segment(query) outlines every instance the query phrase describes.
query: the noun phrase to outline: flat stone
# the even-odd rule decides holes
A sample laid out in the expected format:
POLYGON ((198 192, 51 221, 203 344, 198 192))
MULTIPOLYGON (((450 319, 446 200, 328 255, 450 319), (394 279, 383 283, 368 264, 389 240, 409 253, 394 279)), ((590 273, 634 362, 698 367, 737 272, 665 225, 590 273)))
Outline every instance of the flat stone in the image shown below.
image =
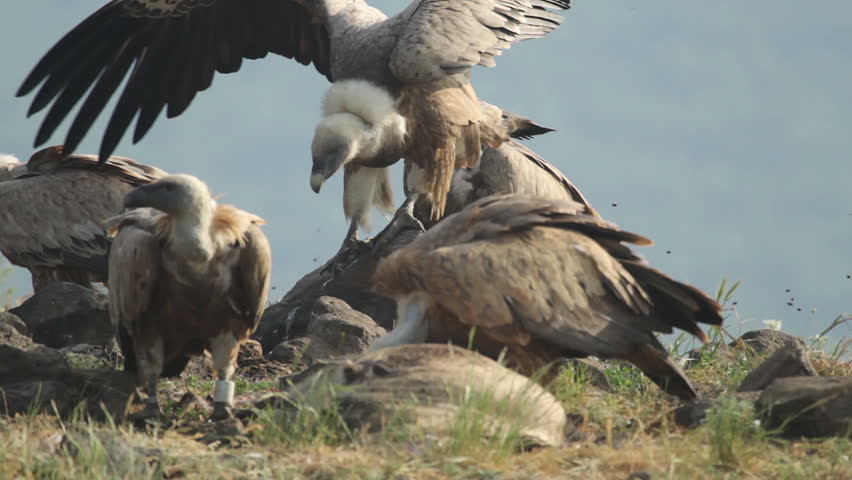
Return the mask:
POLYGON ((30 335, 35 342, 54 348, 59 348, 76 344, 85 344, 106 346, 110 344, 114 335, 109 318, 107 295, 72 283, 58 282, 49 285, 37 294, 31 297, 18 307, 9 311, 22 319, 30 335))
POLYGON ((267 356, 268 359, 290 365, 297 364, 301 364, 305 363, 307 350, 310 344, 311 339, 304 337, 300 337, 295 339, 284 341, 274 347, 267 356))
MULTIPOLYGON (((0 322, 0 344, 7 345, 24 350, 31 350, 39 346, 31 340, 29 337, 24 334, 10 322, 0 322)), ((8 315, 11 317, 17 318, 12 315, 8 315)))
POLYGON ((5 324, 10 326, 22 335, 28 336, 27 326, 20 318, 13 314, 9 312, 5 311, 0 311, 0 325, 5 324))
MULTIPOLYGON (((477 353, 455 346, 435 344, 417 344, 387 348, 321 366, 299 377, 285 392, 277 404, 287 416, 288 406, 306 402, 316 409, 333 408, 340 412, 350 428, 370 432, 379 432, 389 420, 416 425, 418 429, 433 435, 449 435, 461 417, 471 422, 478 418, 487 435, 500 435, 510 431, 519 433, 524 447, 561 445, 565 439, 566 414, 562 406, 551 394, 529 379, 500 365, 496 362, 477 353)), ((277 405, 266 397, 264 406, 277 405)))
POLYGON ((778 349, 745 377, 737 391, 741 392, 762 390, 772 383, 777 378, 808 376, 814 376, 818 375, 807 356, 807 352, 803 346, 798 343, 792 343, 785 345, 778 349))
POLYGON ((761 415, 761 420, 767 430, 780 429, 783 436, 790 437, 824 437, 848 435, 852 430, 852 377, 788 377, 775 379, 761 394, 756 404, 756 409, 761 415))
POLYGON ((751 353, 759 355, 771 353, 782 346, 799 344, 804 346, 804 342, 800 338, 778 330, 770 329, 761 329, 747 332, 740 337, 727 345, 732 348, 741 348, 746 347, 751 353))
MULTIPOLYGON (((675 423, 680 426, 686 428, 694 428, 704 424, 709 410, 713 408, 716 400, 696 399, 682 404, 673 411, 673 415, 675 423)), ((754 402, 758 396, 758 392, 743 392, 734 394, 740 401, 754 402)))
POLYGON ((49 379, 62 377, 70 373, 70 366, 62 353, 52 348, 41 346, 28 351, 8 345, 0 345, 0 382, 9 381, 15 379, 28 379, 32 378, 49 379))
POLYGON ((345 355, 363 353, 376 339, 388 333, 385 329, 376 324, 370 317, 350 307, 345 301, 332 297, 322 297, 316 302, 306 336, 310 340, 306 354, 310 361, 339 357, 345 355))

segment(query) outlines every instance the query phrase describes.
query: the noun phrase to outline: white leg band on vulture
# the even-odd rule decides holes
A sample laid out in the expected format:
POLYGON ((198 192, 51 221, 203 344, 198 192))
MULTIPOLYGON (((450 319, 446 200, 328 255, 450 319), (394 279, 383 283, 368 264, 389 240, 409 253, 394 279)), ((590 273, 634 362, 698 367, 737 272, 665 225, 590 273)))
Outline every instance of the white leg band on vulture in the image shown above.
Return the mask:
POLYGON ((231 405, 233 402, 235 383, 232 381, 217 380, 214 391, 214 402, 220 403, 219 402, 231 405))

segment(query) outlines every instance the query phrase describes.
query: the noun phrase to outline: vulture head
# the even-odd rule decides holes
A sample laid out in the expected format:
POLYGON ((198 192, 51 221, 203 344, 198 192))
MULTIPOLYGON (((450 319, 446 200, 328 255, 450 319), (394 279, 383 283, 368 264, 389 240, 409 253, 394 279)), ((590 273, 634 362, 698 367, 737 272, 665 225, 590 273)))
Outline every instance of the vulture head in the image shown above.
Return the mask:
POLYGON ((203 265, 212 258, 215 248, 210 233, 211 226, 216 204, 210 194, 206 184, 194 176, 183 174, 166 175, 154 182, 135 188, 126 194, 124 200, 124 208, 152 208, 166 213, 173 219, 173 226, 171 243, 186 259, 198 265, 203 265))
POLYGON ((25 172, 20 161, 15 155, 0 153, 0 181, 12 180, 25 172))
POLYGON ((124 208, 135 208, 150 207, 178 217, 187 216, 199 216, 211 211, 214 204, 206 184, 197 178, 187 174, 175 174, 166 176, 154 182, 136 188, 127 193, 124 199, 124 208))
POLYGON ((406 132, 406 121, 396 110, 394 99, 388 91, 366 81, 360 80, 346 80, 332 84, 325 96, 323 102, 322 119, 316 128, 312 143, 313 165, 310 178, 311 188, 318 193, 323 183, 344 165, 351 162, 372 162, 381 154, 387 154, 389 163, 394 162, 400 158, 406 132))

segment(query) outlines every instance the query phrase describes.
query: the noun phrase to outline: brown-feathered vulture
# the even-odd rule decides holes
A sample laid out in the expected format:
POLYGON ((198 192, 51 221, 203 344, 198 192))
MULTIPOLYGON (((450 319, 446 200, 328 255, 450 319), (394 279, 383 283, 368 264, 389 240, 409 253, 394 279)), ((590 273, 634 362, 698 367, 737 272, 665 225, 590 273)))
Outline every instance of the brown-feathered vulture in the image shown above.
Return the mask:
POLYGON ((124 195, 132 189, 166 175, 162 170, 121 157, 111 156, 104 165, 99 165, 95 155, 65 155, 62 146, 52 146, 34 153, 26 164, 18 163, 0 164, 0 251, 12 264, 28 269, 31 273, 34 292, 38 292, 51 282, 58 281, 74 282, 91 288, 92 282, 107 282, 107 258, 110 241, 101 225, 104 220, 121 212, 124 195))
POLYGON ((634 364, 665 391, 682 399, 694 398, 697 392, 670 357, 653 332, 671 333, 676 326, 706 341, 706 337, 698 323, 720 325, 720 305, 697 289, 674 280, 642 262, 623 242, 648 245, 651 241, 582 213, 583 205, 569 200, 554 200, 515 194, 487 197, 446 218, 407 245, 381 260, 375 273, 373 291, 397 300, 398 312, 397 327, 373 344, 372 349, 425 341, 468 345, 471 327, 476 327, 473 343, 482 354, 497 358, 505 347, 508 364, 529 375, 561 357, 595 356, 624 359, 634 364))
POLYGON ((110 316, 126 359, 125 369, 138 372, 139 382, 146 390, 145 408, 137 417, 146 418, 160 415, 156 384, 160 377, 179 375, 191 356, 209 350, 217 380, 214 393, 214 409, 211 418, 217 420, 230 416, 234 384, 231 380, 240 344, 255 330, 268 297, 271 261, 270 246, 260 227, 264 222, 259 217, 231 206, 216 204, 203 181, 188 175, 170 175, 128 193, 124 200, 125 207, 134 209, 108 221, 109 233, 115 236, 109 258, 110 283, 109 296, 110 316))
POLYGON ((550 199, 570 199, 584 206, 582 213, 602 218, 575 185, 553 165, 524 145, 511 139, 498 147, 484 150, 479 163, 471 168, 459 169, 455 172, 447 200, 446 215, 456 213, 471 203, 491 195, 515 193, 550 199))
MULTIPOLYGON (((335 162, 340 161, 344 171, 343 205, 346 218, 351 222, 341 250, 344 250, 356 241, 359 228, 369 229, 368 221, 371 205, 385 213, 393 212, 392 189, 388 175, 388 167, 399 160, 407 135, 407 122, 395 109, 395 100, 388 92, 361 81, 342 81, 334 84, 325 95, 322 105, 322 120, 316 129, 312 144, 313 156, 316 162, 311 182, 317 193, 326 179, 338 170, 339 166, 330 166, 326 160, 333 157, 335 162), (368 126, 365 131, 360 125, 362 121, 368 126)), ((504 137, 527 138, 553 131, 526 118, 481 101, 479 105, 490 125, 504 137)), ((431 225, 436 219, 432 217, 433 204, 426 196, 416 202, 419 219, 431 225)), ((408 179, 416 165, 406 161, 405 175, 408 179)), ((414 188, 406 181, 406 196, 414 188)), ((392 238, 392 232, 386 232, 386 238, 392 238)), ((490 151, 492 147, 486 146, 484 152, 490 151)), ((523 148, 512 142, 519 150, 523 148)))
MULTIPOLYGON (((399 215, 412 219, 410 211, 415 196, 424 195, 433 203, 433 219, 441 216, 454 168, 477 163, 481 144, 496 145, 501 141, 469 82, 470 68, 476 65, 493 66, 497 55, 517 41, 541 37, 557 28, 563 18, 553 11, 568 9, 569 0, 415 0, 401 12, 391 17, 359 0, 112 0, 77 26, 45 54, 22 83, 17 93, 20 97, 38 88, 28 114, 50 107, 36 136, 36 145, 45 142, 80 99, 86 97, 66 136, 65 145, 73 151, 126 77, 126 83, 107 124, 99 152, 104 160, 115 148, 135 118, 134 142, 141 140, 164 109, 168 118, 182 114, 197 94, 211 85, 215 72, 227 73, 239 70, 243 59, 261 58, 272 52, 313 66, 330 81, 351 83, 339 89, 354 100, 375 98, 375 91, 393 98, 393 110, 377 110, 387 122, 380 122, 387 141, 372 159, 361 158, 364 167, 405 159, 413 164, 407 183, 411 192, 399 215), (406 119, 403 138, 396 117, 406 119)), ((352 135, 339 137, 349 143, 330 142, 315 155, 311 182, 314 189, 353 155, 360 156, 350 140, 374 135, 376 124, 356 111, 345 110, 336 115, 336 126, 352 135)))

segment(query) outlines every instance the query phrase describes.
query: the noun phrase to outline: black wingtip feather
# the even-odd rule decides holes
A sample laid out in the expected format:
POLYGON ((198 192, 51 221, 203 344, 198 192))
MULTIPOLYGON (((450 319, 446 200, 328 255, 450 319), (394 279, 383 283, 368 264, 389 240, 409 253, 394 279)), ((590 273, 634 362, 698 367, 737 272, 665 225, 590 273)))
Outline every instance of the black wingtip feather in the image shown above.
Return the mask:
POLYGON ((35 147, 46 142, 79 101, 86 97, 66 136, 65 145, 70 151, 77 147, 101 113, 134 62, 141 62, 142 73, 138 82, 128 82, 124 89, 137 89, 145 91, 128 97, 113 113, 102 141, 101 161, 108 158, 125 133, 134 115, 139 113, 133 137, 134 143, 140 141, 152 127, 162 110, 167 107, 166 117, 177 117, 188 108, 198 92, 207 89, 212 83, 215 72, 232 73, 241 68, 243 58, 264 58, 270 51, 294 59, 303 64, 314 63, 317 70, 330 80, 330 44, 325 26, 312 23, 312 18, 305 6, 274 0, 256 0, 250 8, 241 0, 217 0, 206 5, 202 2, 178 16, 136 16, 127 11, 125 0, 113 0, 80 23, 57 42, 35 65, 16 91, 16 97, 25 96, 42 85, 27 114, 27 118, 54 103, 36 135, 35 147))

